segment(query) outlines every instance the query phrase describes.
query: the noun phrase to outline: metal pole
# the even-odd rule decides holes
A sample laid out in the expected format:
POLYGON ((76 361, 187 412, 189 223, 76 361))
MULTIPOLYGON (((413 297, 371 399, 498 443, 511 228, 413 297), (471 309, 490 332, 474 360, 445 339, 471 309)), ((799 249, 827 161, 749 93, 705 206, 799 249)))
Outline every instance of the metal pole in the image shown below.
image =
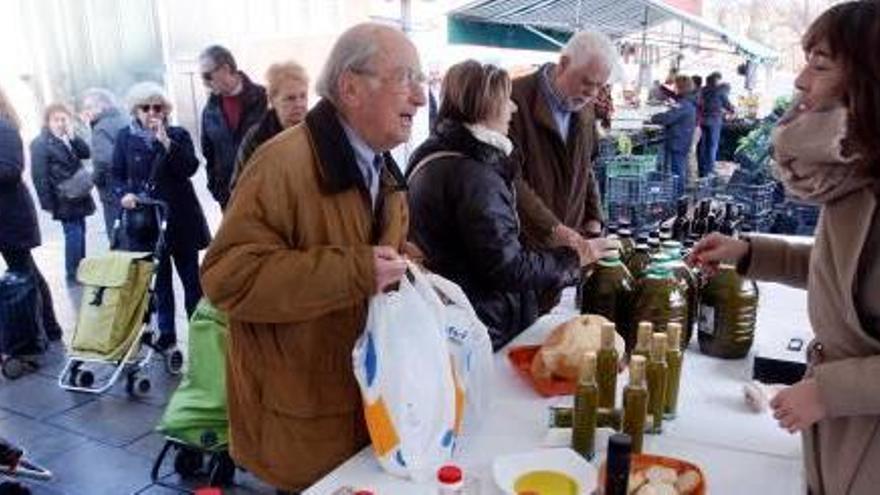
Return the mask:
POLYGON ((401 27, 405 34, 409 35, 412 29, 412 7, 411 0, 401 0, 401 27))

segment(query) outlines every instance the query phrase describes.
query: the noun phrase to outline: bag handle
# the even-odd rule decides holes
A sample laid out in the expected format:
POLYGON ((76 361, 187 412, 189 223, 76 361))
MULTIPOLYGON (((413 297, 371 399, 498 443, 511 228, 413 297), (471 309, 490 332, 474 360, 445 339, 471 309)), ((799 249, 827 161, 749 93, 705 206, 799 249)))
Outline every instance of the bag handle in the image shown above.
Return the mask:
POLYGON ((465 157, 463 153, 452 151, 438 151, 428 155, 413 166, 412 171, 409 175, 409 179, 410 179, 419 173, 423 171, 427 164, 440 158, 453 157, 465 157))

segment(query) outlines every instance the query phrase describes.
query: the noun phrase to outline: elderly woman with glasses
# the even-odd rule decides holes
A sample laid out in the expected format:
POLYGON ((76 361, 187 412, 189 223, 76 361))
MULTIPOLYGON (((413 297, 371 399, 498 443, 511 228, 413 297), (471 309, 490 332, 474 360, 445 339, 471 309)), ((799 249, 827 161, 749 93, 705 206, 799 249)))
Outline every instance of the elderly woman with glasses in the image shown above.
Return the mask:
MULTIPOLYGON (((171 104, 163 88, 154 83, 146 82, 133 86, 128 93, 129 108, 133 117, 129 126, 120 131, 115 145, 112 173, 114 189, 123 210, 122 219, 150 218, 151 211, 142 203, 145 198, 163 201, 167 204, 167 233, 156 276, 156 286, 159 335, 155 345, 161 351, 176 345, 175 312, 171 262, 172 258, 183 286, 187 315, 191 315, 202 294, 198 271, 198 251, 208 246, 210 235, 206 220, 190 180, 197 171, 199 164, 190 135, 184 128, 169 124, 171 104)), ((123 221, 125 248, 133 251, 152 250, 156 245, 155 231, 148 222, 123 221)))

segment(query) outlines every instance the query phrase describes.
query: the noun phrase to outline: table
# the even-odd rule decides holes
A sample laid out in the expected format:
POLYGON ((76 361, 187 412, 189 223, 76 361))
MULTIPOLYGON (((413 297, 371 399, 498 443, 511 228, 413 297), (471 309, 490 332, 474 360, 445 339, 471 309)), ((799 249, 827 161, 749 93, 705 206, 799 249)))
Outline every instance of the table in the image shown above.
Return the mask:
MULTIPOLYGON (((751 412, 744 403, 742 385, 750 376, 751 359, 727 361, 700 355, 695 337, 685 355, 678 419, 664 423, 664 434, 657 436, 645 435, 645 452, 684 458, 701 466, 708 481, 709 493, 716 495, 766 494, 783 495, 806 494, 799 437, 780 430, 770 415, 751 412)), ((495 355, 495 391, 488 419, 461 437, 455 461, 480 481, 480 495, 500 494, 492 479, 491 464, 496 456, 530 451, 566 442, 561 430, 550 430, 546 427, 548 406, 561 400, 541 398, 516 374, 508 362, 505 349, 495 355)), ((436 488, 392 477, 382 471, 368 447, 340 466, 306 491, 304 495, 326 495, 344 486, 371 490, 378 495, 435 495, 436 488)), ((804 292, 774 284, 759 284, 761 295, 755 348, 785 340, 794 333, 810 338, 810 332, 806 317, 806 297, 804 292)), ((554 326, 575 314, 572 294, 567 290, 560 306, 539 320, 509 345, 538 344, 554 326)), ((593 463, 597 466, 604 453, 610 431, 601 428, 596 436, 599 453, 593 463)), ((618 380, 620 387, 626 382, 625 373, 618 380)))

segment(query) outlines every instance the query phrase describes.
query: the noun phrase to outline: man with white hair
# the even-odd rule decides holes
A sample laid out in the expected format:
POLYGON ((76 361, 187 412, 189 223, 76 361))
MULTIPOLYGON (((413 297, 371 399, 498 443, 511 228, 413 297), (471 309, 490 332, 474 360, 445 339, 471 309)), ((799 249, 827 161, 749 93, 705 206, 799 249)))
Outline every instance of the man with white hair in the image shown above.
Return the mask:
POLYGON ((583 236, 599 234, 603 219, 602 206, 591 162, 599 149, 593 102, 599 91, 608 81, 618 62, 616 48, 606 36, 598 32, 583 31, 573 35, 561 52, 558 63, 546 63, 535 72, 514 81, 512 97, 518 108, 511 123, 510 133, 521 167, 522 177, 517 181, 518 207, 523 223, 523 236, 528 243, 536 247, 567 245, 572 247, 584 241, 583 236))
POLYGON ((284 131, 258 149, 236 185, 220 229, 205 258, 202 269, 202 284, 208 299, 228 313, 230 323, 227 380, 232 456, 235 461, 278 489, 302 490, 369 443, 360 396, 352 368, 351 351, 365 324, 369 297, 397 283, 407 268, 399 251, 404 248, 408 219, 404 179, 388 151, 409 139, 416 110, 425 104, 424 81, 415 47, 399 29, 369 22, 349 29, 337 40, 316 86, 322 100, 306 114, 304 123, 284 131))
POLYGON ((80 99, 80 118, 91 127, 91 143, 93 172, 92 179, 98 190, 101 201, 107 236, 111 243, 113 227, 115 220, 119 214, 119 203, 113 192, 110 177, 115 143, 120 130, 127 127, 131 120, 130 116, 120 110, 115 95, 107 89, 101 88, 91 88, 84 91, 80 99))

